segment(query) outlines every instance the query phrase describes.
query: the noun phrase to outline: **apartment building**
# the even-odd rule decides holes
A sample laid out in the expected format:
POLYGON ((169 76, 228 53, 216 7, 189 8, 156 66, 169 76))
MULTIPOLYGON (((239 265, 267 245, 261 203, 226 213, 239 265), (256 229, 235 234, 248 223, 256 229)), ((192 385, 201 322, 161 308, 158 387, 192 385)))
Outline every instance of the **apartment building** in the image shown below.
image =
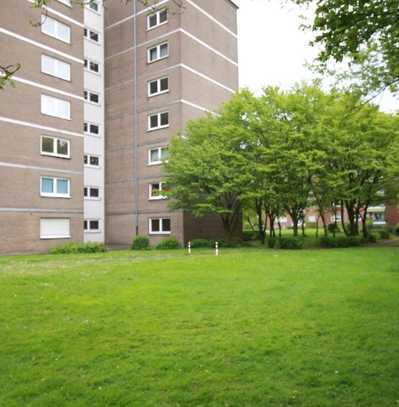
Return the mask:
POLYGON ((121 7, 120 0, 109 0, 105 15, 106 117, 106 241, 110 244, 129 244, 135 235, 147 235, 154 244, 165 236, 175 235, 181 242, 200 237, 223 237, 222 226, 218 217, 214 216, 198 219, 185 212, 170 212, 163 192, 166 187, 162 180, 162 161, 167 159, 168 144, 172 136, 184 128, 188 120, 207 114, 215 114, 222 103, 228 100, 238 88, 237 37, 237 5, 230 0, 207 0, 159 1, 156 6, 145 7, 140 1, 132 1, 121 7))
POLYGON ((187 121, 205 114, 214 114, 222 103, 230 98, 238 87, 237 36, 237 6, 232 0, 165 0, 151 1, 149 6, 138 0, 127 2, 107 0, 105 9, 100 2, 92 2, 83 9, 69 0, 54 0, 40 10, 32 7, 33 0, 15 0, 0 9, 0 53, 7 63, 21 63, 21 68, 14 77, 15 87, 8 87, 0 93, 0 253, 31 251, 45 251, 52 246, 71 241, 104 241, 110 244, 129 244, 136 234, 149 235, 153 242, 172 234, 182 241, 198 237, 221 237, 222 231, 219 219, 212 216, 199 220, 184 212, 170 212, 162 192, 166 187, 162 180, 162 161, 167 158, 167 149, 170 138, 184 127, 187 121))

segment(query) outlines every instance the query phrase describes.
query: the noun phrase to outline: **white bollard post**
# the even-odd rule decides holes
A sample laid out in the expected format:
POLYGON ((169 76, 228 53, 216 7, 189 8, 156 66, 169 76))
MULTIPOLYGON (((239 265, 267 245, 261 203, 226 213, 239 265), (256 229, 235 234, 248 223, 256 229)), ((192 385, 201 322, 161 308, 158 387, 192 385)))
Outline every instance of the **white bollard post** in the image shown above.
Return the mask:
POLYGON ((215 245, 215 255, 218 256, 219 256, 219 244, 216 240, 215 245))
POLYGON ((190 256, 191 252, 191 241, 189 241, 188 244, 188 253, 190 256))

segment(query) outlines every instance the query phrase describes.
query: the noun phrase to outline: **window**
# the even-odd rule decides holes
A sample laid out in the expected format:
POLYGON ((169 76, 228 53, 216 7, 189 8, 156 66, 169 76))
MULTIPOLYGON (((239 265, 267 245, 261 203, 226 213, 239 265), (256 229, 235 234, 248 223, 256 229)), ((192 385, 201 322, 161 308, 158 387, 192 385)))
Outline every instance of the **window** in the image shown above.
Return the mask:
POLYGON ((150 149, 149 152, 149 165, 157 165, 162 164, 162 161, 167 160, 168 156, 168 151, 167 147, 160 147, 158 148, 150 149))
POLYGON ((84 90, 84 98, 85 100, 95 104, 99 104, 99 98, 100 98, 98 93, 91 91, 84 90))
POLYGON ((167 77, 163 78, 154 80, 148 82, 148 95, 149 97, 159 95, 165 93, 169 91, 169 82, 167 77))
POLYGON ((87 6, 92 10, 96 12, 98 12, 99 8, 97 1, 98 0, 90 0, 90 1, 87 6))
POLYGON ((70 180, 65 178, 48 177, 41 177, 41 184, 40 188, 42 197, 70 198, 70 180))
POLYGON ((147 56, 148 58, 148 63, 151 63, 159 60, 168 57, 169 50, 168 47, 168 43, 163 43, 156 46, 152 47, 147 50, 148 54, 147 56))
POLYGON ((100 72, 100 67, 99 63, 96 62, 91 60, 85 59, 84 61, 84 65, 85 69, 91 72, 98 73, 100 72))
POLYGON ((86 154, 85 156, 84 154, 84 164, 87 166, 95 167, 99 167, 100 165, 100 160, 99 156, 91 155, 86 154))
POLYGON ((167 187, 165 183, 164 182, 161 182, 157 183, 153 183, 149 184, 149 199, 152 200, 156 200, 167 199, 167 196, 163 195, 162 192, 167 191, 167 187))
POLYGON ((149 219, 149 233, 152 234, 170 234, 171 232, 171 223, 170 218, 157 218, 153 219, 149 219))
POLYGON ((68 120, 70 120, 70 102, 65 100, 60 99, 46 95, 41 95, 41 113, 51 116, 68 120))
POLYGON ((148 130, 155 130, 164 128, 169 127, 169 113, 167 112, 161 112, 163 113, 159 113, 153 114, 148 116, 148 130))
POLYGON ((71 4, 71 0, 58 0, 58 2, 59 2, 70 7, 72 6, 71 4))
POLYGON ((99 134, 99 126, 100 125, 87 122, 84 122, 84 127, 83 125, 84 133, 86 134, 94 136, 98 136, 99 134))
POLYGON ((167 23, 168 19, 168 11, 167 9, 163 9, 155 12, 147 16, 147 30, 157 27, 166 23, 167 23))
POLYGON ((71 30, 69 26, 62 23, 48 16, 42 16, 41 29, 42 33, 46 34, 66 43, 70 44, 71 40, 71 30))
POLYGON ((57 138, 49 136, 41 136, 41 154, 51 156, 63 158, 70 158, 70 141, 65 139, 57 138))
POLYGON ((70 238, 70 219, 61 219, 51 218, 45 219, 41 218, 40 221, 40 239, 63 239, 70 238))
POLYGON ((84 187, 84 198, 89 199, 95 200, 99 200, 100 198, 100 192, 98 187, 84 187))
POLYGON ((55 58, 45 55, 41 55, 41 71, 46 74, 51 75, 63 80, 70 81, 71 79, 71 65, 55 58))
POLYGON ((100 230, 100 221, 98 220, 84 220, 84 231, 87 232, 99 232, 100 230))
POLYGON ((88 28, 84 28, 84 37, 94 42, 99 43, 99 33, 93 30, 88 28))

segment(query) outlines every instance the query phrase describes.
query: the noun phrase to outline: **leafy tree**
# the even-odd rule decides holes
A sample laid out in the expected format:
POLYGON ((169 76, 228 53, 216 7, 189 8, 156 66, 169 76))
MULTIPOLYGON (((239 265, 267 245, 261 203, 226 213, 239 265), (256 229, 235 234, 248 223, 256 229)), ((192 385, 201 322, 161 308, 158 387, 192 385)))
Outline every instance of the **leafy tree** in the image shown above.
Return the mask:
POLYGON ((169 148, 169 160, 165 165, 166 175, 165 179, 170 189, 168 195, 172 198, 171 209, 181 209, 192 212, 195 216, 201 216, 212 213, 219 215, 228 239, 232 239, 241 221, 242 211, 242 203, 240 197, 240 192, 249 181, 247 175, 242 171, 245 167, 245 161, 242 155, 241 130, 233 125, 223 126, 219 117, 208 116, 197 120, 189 122, 184 135, 176 136, 172 141, 169 148))
POLYGON ((292 0, 298 4, 315 5, 315 16, 313 22, 308 26, 315 34, 315 39, 312 45, 321 47, 318 60, 325 69, 330 60, 337 62, 347 62, 351 63, 352 78, 360 79, 366 91, 382 90, 388 87, 393 91, 398 91, 399 81, 399 67, 398 63, 399 57, 399 0, 292 0))

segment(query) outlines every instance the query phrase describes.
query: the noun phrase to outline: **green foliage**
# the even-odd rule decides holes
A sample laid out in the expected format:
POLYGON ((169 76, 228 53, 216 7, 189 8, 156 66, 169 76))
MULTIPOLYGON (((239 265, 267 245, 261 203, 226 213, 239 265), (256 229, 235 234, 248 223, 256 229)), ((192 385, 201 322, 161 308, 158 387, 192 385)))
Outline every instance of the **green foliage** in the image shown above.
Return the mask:
POLYGON ((275 248, 278 242, 278 239, 277 238, 272 236, 273 237, 268 237, 267 240, 267 246, 272 249, 275 248))
POLYGON ((320 241, 320 246, 324 248, 343 248, 356 247, 361 246, 362 242, 363 244, 363 239, 357 236, 339 236, 334 238, 333 236, 324 236, 320 238, 319 243, 320 241))
POLYGON ((315 5, 314 19, 309 28, 315 33, 314 44, 321 50, 318 59, 322 71, 327 71, 329 61, 342 62, 349 62, 350 80, 360 82, 362 90, 366 93, 381 90, 387 87, 394 91, 398 91, 399 79, 398 62, 399 58, 398 35, 399 29, 399 21, 398 16, 399 0, 371 0, 365 1, 343 0, 292 0, 296 3, 306 3, 315 5))
POLYGON ((290 236, 282 236, 279 240, 279 245, 281 249, 283 249, 298 250, 303 249, 304 244, 304 240, 302 237, 290 236))
POLYGON ((329 225, 328 223, 327 229, 328 227, 328 232, 333 234, 334 233, 339 233, 341 231, 338 225, 339 224, 334 223, 330 223, 329 225))
POLYGON ((179 249, 181 246, 180 242, 175 238, 176 237, 171 236, 170 237, 162 239, 156 246, 156 249, 160 250, 164 250, 179 249))
POLYGON ((258 232, 254 231, 243 231, 242 235, 242 239, 245 241, 253 241, 257 240, 258 236, 258 232))
POLYGON ((133 240, 131 248, 133 250, 146 250, 150 249, 150 242, 148 237, 146 236, 136 236, 133 240))
POLYGON ((78 243, 72 242, 66 244, 54 247, 49 250, 49 254, 67 254, 90 253, 96 253, 105 252, 106 248, 104 244, 92 242, 82 243, 78 243))
POLYGON ((389 229, 384 229, 379 231, 378 232, 379 236, 381 239, 386 240, 390 239, 391 235, 391 233, 389 229))
POLYGON ((394 233, 398 236, 399 236, 399 225, 398 223, 395 227, 395 229, 394 233))
POLYGON ((194 248, 214 248, 215 246, 215 241, 211 240, 203 239, 193 239, 191 242, 191 247, 194 248))

